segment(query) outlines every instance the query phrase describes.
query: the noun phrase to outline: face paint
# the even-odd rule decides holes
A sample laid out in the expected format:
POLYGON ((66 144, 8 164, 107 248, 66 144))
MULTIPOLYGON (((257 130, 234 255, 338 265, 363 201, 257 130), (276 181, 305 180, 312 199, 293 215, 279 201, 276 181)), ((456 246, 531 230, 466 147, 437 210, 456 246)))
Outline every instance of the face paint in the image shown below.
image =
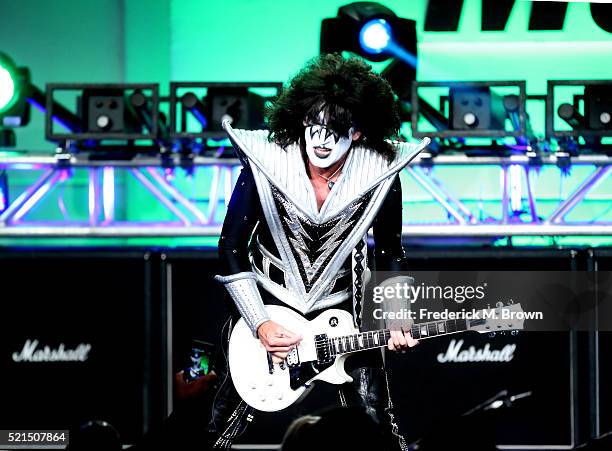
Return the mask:
POLYGON ((325 125, 324 116, 322 112, 319 116, 319 124, 306 124, 305 133, 306 153, 311 163, 315 166, 321 168, 328 168, 342 158, 348 151, 351 145, 354 128, 351 128, 345 136, 340 136, 325 125))

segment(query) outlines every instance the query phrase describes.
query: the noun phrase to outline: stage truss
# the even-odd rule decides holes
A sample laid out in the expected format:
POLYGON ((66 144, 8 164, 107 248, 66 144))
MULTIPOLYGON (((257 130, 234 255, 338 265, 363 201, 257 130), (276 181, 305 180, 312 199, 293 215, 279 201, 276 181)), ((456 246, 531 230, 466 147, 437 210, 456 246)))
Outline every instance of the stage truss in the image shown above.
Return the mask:
MULTIPOLYGON (((26 171, 37 174, 37 178, 17 195, 5 200, 6 205, 0 216, 0 237, 214 237, 220 234, 223 216, 239 171, 239 160, 198 157, 187 160, 174 156, 161 162, 160 158, 144 157, 117 161, 93 160, 77 155, 60 154, 50 157, 32 156, 14 157, 0 157, 0 170, 6 171, 10 180, 13 171, 26 171), (51 220, 39 217, 30 220, 32 211, 47 201, 50 193, 59 185, 68 190, 75 169, 87 171, 88 180, 87 219, 51 220), (152 199, 172 216, 173 220, 142 222, 121 220, 116 217, 115 205, 116 201, 115 180, 120 171, 126 174, 152 195, 152 199), (201 170, 209 171, 209 188, 206 202, 196 201, 164 175, 170 171, 181 171, 185 169, 194 173, 201 170)), ((612 236, 612 222, 602 215, 579 222, 567 220, 568 214, 581 205, 592 191, 609 176, 612 158, 602 155, 587 155, 575 157, 552 155, 537 159, 526 156, 503 157, 452 155, 440 155, 434 158, 424 155, 408 168, 402 177, 408 177, 445 212, 446 219, 442 221, 405 222, 403 228, 404 236, 420 238, 543 236, 612 236), (501 185, 499 201, 501 208, 501 217, 480 218, 449 186, 437 173, 437 167, 459 171, 468 166, 499 171, 501 185), (530 174, 545 166, 574 167, 580 166, 589 167, 588 176, 583 174, 575 189, 544 215, 539 207, 539 200, 533 189, 530 174), (513 210, 517 197, 528 208, 519 215, 513 210)), ((599 200, 612 205, 612 191, 599 196, 599 200)), ((567 169, 568 177, 575 177, 567 169)))

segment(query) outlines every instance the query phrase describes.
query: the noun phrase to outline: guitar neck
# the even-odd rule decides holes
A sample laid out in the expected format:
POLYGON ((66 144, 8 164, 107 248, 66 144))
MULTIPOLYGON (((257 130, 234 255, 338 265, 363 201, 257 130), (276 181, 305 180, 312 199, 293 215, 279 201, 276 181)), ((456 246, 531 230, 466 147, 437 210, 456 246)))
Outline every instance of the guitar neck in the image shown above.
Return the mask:
MULTIPOLYGON (((366 350, 386 346, 391 335, 390 329, 381 329, 383 330, 370 331, 344 336, 327 338, 329 349, 332 355, 335 356, 351 352, 366 350)), ((466 331, 469 329, 468 321, 464 319, 457 319, 455 320, 445 320, 414 324, 411 329, 411 333, 413 338, 421 340, 466 331)))

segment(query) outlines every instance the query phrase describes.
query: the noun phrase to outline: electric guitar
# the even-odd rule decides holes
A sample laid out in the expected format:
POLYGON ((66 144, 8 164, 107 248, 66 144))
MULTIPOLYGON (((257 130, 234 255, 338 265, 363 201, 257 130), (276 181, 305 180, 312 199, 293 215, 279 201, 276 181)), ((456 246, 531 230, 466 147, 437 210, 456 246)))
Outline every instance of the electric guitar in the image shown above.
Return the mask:
MULTIPOLYGON (((267 306, 271 319, 291 331, 302 336, 302 340, 288 355, 285 361, 276 365, 259 339, 255 338, 242 318, 236 324, 231 335, 229 345, 229 368, 236 390, 246 403, 257 410, 271 412, 285 409, 306 395, 318 379, 335 385, 353 381, 344 368, 344 360, 352 353, 386 346, 391 334, 388 329, 364 332, 360 332, 354 327, 352 315, 344 310, 330 309, 323 312, 310 322, 291 309, 279 306, 267 306)), ((411 330, 412 336, 419 340, 467 331, 476 331, 482 333, 522 329, 524 321, 520 304, 513 304, 478 311, 477 319, 445 320, 414 324, 411 330), (515 319, 502 319, 502 309, 515 319)))

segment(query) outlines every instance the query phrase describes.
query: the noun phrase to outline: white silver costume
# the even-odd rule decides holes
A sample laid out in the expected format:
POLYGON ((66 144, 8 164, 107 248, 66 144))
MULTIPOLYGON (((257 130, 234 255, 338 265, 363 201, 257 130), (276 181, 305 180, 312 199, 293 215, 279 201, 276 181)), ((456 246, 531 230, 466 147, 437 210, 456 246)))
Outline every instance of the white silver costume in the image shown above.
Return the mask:
MULTIPOLYGON (((365 241, 369 229, 397 173, 410 163, 429 143, 428 137, 417 144, 396 142, 398 156, 390 163, 383 156, 365 147, 355 147, 350 151, 342 171, 319 211, 313 187, 308 177, 301 151, 297 144, 284 149, 268 140, 268 132, 263 130, 253 131, 234 129, 225 121, 224 126, 243 164, 252 170, 264 215, 280 257, 260 246, 260 250, 264 257, 264 270, 253 265, 253 272, 217 278, 224 284, 242 316, 255 333, 259 324, 268 319, 255 282, 285 304, 304 314, 336 305, 352 296, 351 291, 333 292, 334 283, 342 273, 344 263, 365 241), (277 283, 266 274, 266 269, 270 264, 284 271, 284 285, 277 283)), ((363 261, 364 270, 352 274, 362 280, 367 277, 367 265, 363 261)))

